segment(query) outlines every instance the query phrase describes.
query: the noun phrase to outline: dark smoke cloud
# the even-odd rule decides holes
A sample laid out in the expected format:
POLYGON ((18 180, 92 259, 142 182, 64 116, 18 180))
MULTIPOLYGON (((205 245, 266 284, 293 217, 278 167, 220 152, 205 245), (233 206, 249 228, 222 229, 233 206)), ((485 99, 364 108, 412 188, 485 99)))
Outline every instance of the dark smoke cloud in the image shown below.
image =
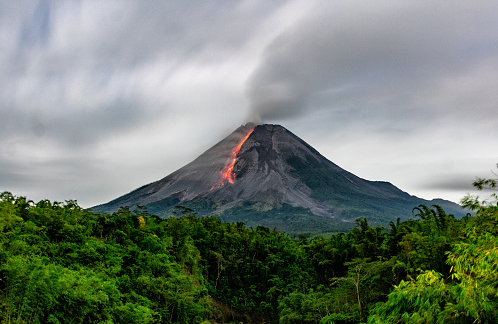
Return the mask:
POLYGON ((290 82, 281 81, 279 82, 272 82, 266 83, 264 87, 252 89, 250 95, 251 99, 251 112, 250 119, 256 123, 261 123, 265 120, 272 119, 276 119, 284 117, 292 117, 299 114, 304 104, 304 95, 297 84, 290 82))
POLYGON ((247 82, 246 94, 249 100, 250 116, 256 120, 288 119, 315 108, 310 105, 326 95, 330 110, 337 109, 329 103, 340 103, 346 108, 375 109, 385 115, 404 106, 406 111, 412 108, 419 109, 422 94, 439 82, 463 74, 480 62, 497 55, 497 48, 483 45, 489 43, 490 39, 483 39, 482 31, 495 27, 493 14, 485 11, 490 7, 461 3, 455 4, 450 7, 422 1, 402 2, 381 1, 373 5, 363 2, 352 2, 319 4, 290 28, 281 33, 265 50, 256 69, 247 82), (382 107, 374 107, 375 102, 380 103, 382 107), (416 106, 409 107, 414 101, 416 106))

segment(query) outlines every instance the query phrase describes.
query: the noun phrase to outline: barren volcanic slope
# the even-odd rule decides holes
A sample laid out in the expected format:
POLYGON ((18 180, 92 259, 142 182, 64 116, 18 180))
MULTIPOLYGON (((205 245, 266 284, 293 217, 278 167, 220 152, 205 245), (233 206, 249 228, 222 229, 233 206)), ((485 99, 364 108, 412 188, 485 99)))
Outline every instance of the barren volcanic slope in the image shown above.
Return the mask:
POLYGON ((360 178, 342 169, 327 159, 302 140, 280 125, 255 125, 250 123, 242 126, 189 164, 160 180, 137 189, 108 203, 92 208, 98 212, 112 212, 123 206, 145 205, 150 213, 165 217, 171 215, 175 206, 179 205, 193 209, 200 215, 216 214, 223 220, 235 222, 240 220, 250 226, 262 225, 290 232, 320 232, 339 230, 348 230, 357 217, 365 217, 373 224, 385 224, 397 218, 406 219, 412 216, 412 208, 421 204, 442 206, 447 212, 462 215, 462 211, 457 204, 442 200, 427 201, 410 195, 387 182, 369 181, 360 178))

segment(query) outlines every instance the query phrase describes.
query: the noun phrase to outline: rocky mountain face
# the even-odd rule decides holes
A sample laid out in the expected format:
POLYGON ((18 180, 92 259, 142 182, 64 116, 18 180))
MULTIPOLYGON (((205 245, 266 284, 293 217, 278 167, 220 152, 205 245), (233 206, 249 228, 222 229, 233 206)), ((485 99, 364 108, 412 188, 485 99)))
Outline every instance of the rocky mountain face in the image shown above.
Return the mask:
POLYGON ((239 128, 190 163, 162 179, 137 189, 108 203, 93 207, 96 212, 112 212, 123 206, 146 206, 150 213, 165 217, 172 215, 174 208, 179 205, 193 209, 199 215, 217 215, 223 220, 244 222, 250 226, 262 225, 290 232, 321 232, 346 230, 352 226, 356 218, 365 217, 372 224, 385 224, 399 217, 403 220, 412 217, 412 208, 422 204, 428 205, 437 204, 457 216, 465 214, 457 204, 442 200, 427 201, 408 194, 389 183, 362 179, 332 163, 309 145, 281 125, 256 125, 249 123, 239 128))

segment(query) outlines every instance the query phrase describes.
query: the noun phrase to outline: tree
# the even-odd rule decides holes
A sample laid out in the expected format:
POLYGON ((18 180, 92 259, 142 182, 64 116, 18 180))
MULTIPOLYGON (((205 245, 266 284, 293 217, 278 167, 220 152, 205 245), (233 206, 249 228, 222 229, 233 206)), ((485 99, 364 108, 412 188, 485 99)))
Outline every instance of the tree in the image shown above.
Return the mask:
MULTIPOLYGON (((468 195, 463 198, 460 202, 463 207, 474 211, 480 209, 481 207, 498 206, 498 196, 496 193, 492 193, 490 199, 491 200, 485 200, 479 201, 479 196, 474 196, 468 195)), ((494 178, 487 179, 478 177, 473 183, 473 186, 480 191, 485 190, 498 191, 498 179, 494 178)), ((494 175, 498 177, 498 173, 491 171, 494 175)), ((498 163, 496 167, 498 170, 498 163)))
MULTIPOLYGON (((488 324, 495 323, 498 316, 498 248, 498 205, 495 194, 495 202, 486 201, 480 202, 478 197, 466 197, 461 201, 466 207, 476 211, 475 216, 461 222, 465 227, 462 238, 453 242, 451 250, 446 253, 451 276, 445 280, 441 274, 433 270, 425 270, 413 280, 403 281, 389 294, 387 302, 378 304, 372 311, 367 323, 477 323, 488 324)), ((496 179, 478 179, 473 185, 480 190, 487 186, 491 189, 496 189, 496 179)), ((429 214, 428 209, 420 208, 419 211, 423 213, 422 219, 429 214)))
POLYGON ((368 277, 370 273, 366 268, 367 263, 371 260, 368 258, 356 258, 349 262, 344 263, 349 267, 348 275, 347 277, 335 278, 332 279, 334 285, 334 281, 348 281, 352 283, 355 288, 355 292, 360 320, 363 318, 361 295, 360 289, 362 281, 368 277))
POLYGON ((489 207, 480 210, 477 215, 467 226, 465 231, 466 239, 459 242, 454 243, 452 251, 448 252, 448 263, 451 268, 451 280, 446 281, 440 273, 432 270, 423 271, 415 280, 403 281, 389 294, 387 303, 380 304, 373 310, 368 323, 495 323, 498 316, 498 251, 496 247, 498 243, 497 229, 498 219, 498 207, 489 207))
POLYGON ((2 199, 0 201, 0 234, 4 228, 7 228, 13 224, 19 222, 23 220, 18 214, 17 206, 14 204, 14 200, 11 194, 7 192, 1 194, 2 199))

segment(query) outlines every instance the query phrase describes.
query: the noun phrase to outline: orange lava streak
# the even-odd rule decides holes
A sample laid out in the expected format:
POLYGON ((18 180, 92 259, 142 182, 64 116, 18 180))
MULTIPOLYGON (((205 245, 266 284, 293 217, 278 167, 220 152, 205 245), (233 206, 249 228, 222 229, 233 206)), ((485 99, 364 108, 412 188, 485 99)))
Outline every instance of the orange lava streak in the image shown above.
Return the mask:
POLYGON ((234 179, 233 170, 236 160, 237 156, 240 151, 241 147, 251 134, 254 130, 255 129, 251 129, 245 136, 241 141, 232 151, 224 167, 220 172, 221 178, 211 189, 215 188, 216 187, 221 187, 225 182, 226 181, 230 182, 232 184, 234 183, 234 179))

